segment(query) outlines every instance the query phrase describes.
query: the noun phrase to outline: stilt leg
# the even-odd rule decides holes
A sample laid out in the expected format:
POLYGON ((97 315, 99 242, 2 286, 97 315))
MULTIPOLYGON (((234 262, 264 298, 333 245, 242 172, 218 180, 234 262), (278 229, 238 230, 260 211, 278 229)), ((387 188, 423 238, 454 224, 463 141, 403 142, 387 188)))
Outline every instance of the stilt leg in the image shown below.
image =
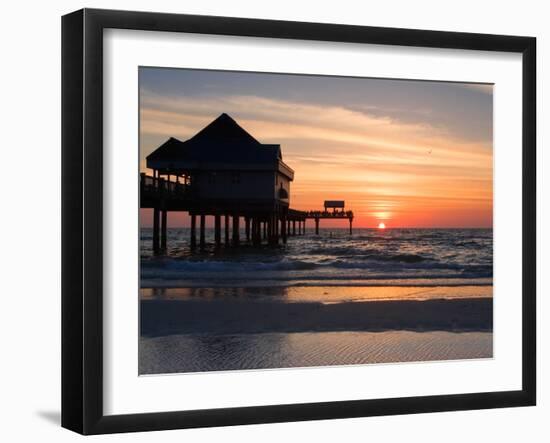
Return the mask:
POLYGON ((161 211, 161 250, 166 253, 167 247, 167 209, 166 211, 165 209, 161 211))
POLYGON ((153 215, 153 252, 154 254, 158 254, 160 249, 159 234, 159 220, 160 212, 158 208, 154 208, 153 215))
POLYGON ((239 244, 239 216, 234 214, 233 219, 233 227, 232 225, 233 231, 232 240, 233 246, 238 246, 239 244))
POLYGON ((226 214, 225 217, 225 244, 226 246, 229 245, 229 215, 226 214))
POLYGON ((278 245, 279 241, 279 232, 280 228, 279 219, 277 214, 274 214, 273 217, 274 238, 274 244, 277 245, 278 245))
POLYGON ((221 217, 218 213, 215 216, 215 247, 218 248, 221 246, 221 217))
POLYGON ((191 236, 190 241, 191 249, 195 249, 196 247, 196 216, 195 214, 191 214, 191 236))
POLYGON ((200 216, 200 236, 199 245, 201 249, 204 249, 205 245, 205 216, 206 215, 202 214, 200 216))

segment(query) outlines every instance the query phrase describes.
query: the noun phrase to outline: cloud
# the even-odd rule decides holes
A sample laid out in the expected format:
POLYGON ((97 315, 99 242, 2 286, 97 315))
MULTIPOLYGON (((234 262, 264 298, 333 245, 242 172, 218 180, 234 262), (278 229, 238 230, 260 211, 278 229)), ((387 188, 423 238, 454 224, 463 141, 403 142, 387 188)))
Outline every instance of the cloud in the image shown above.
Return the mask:
POLYGON ((492 95, 493 91, 494 84, 476 83, 460 83, 459 85, 464 88, 472 90, 477 92, 481 92, 488 95, 492 95))

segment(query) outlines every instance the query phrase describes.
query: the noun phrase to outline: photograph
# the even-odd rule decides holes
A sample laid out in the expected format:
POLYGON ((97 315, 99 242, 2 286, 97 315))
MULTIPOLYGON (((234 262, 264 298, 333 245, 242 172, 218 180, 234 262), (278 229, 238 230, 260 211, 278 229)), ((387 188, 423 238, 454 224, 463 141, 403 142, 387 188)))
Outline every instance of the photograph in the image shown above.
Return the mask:
POLYGON ((251 370, 484 359, 493 358, 493 84, 257 72, 210 70, 139 66, 139 222, 140 282, 139 301, 139 375, 251 370))

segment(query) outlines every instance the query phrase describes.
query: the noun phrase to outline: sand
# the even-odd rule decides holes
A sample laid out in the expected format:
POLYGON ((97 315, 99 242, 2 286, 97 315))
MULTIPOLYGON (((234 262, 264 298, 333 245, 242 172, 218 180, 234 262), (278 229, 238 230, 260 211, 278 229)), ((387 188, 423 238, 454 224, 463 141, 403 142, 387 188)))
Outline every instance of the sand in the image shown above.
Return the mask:
POLYGON ((484 358, 492 357, 493 302, 491 286, 444 287, 361 287, 231 288, 205 288, 141 289, 140 321, 139 374, 147 374, 342 365, 484 358))
POLYGON ((273 333, 212 336, 207 334, 173 335, 164 337, 144 338, 140 339, 139 373, 143 375, 192 372, 311 367, 342 365, 356 365, 380 363, 396 363, 491 358, 493 351, 492 332, 467 332, 455 333, 439 331, 432 332, 386 331, 382 332, 328 332, 306 333, 273 333))
POLYGON ((432 280, 431 285, 414 284, 409 280, 407 286, 404 281, 397 285, 382 285, 378 282, 369 282, 369 285, 337 285, 293 286, 283 287, 279 286, 211 287, 184 287, 176 288, 168 287, 142 288, 140 294, 141 300, 187 300, 204 301, 220 299, 236 301, 257 301, 268 300, 282 302, 309 302, 332 303, 395 300, 425 300, 492 297, 493 288, 491 284, 475 285, 463 285, 450 284, 446 280, 444 285, 434 285, 432 280))
POLYGON ((197 300, 141 300, 140 321, 142 337, 149 337, 191 333, 214 334, 233 334, 285 332, 373 331, 396 330, 425 331, 473 331, 492 332, 493 320, 492 298, 460 298, 447 300, 404 300, 332 303, 304 302, 285 303, 277 301, 237 301, 221 299, 197 300))

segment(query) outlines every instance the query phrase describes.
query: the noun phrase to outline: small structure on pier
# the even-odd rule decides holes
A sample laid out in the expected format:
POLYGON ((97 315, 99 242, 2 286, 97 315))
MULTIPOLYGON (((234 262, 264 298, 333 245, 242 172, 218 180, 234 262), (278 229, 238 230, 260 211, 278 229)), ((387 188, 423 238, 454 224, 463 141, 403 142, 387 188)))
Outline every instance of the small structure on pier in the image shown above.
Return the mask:
POLYGON ((222 242, 221 233, 222 216, 224 220, 225 244, 239 245, 240 240, 240 218, 244 219, 246 239, 259 246, 264 238, 271 244, 277 244, 280 236, 285 243, 288 235, 296 235, 296 222, 300 233, 305 233, 305 212, 289 210, 290 196, 290 183, 294 178, 294 171, 284 163, 280 144, 262 144, 240 126, 228 115, 224 113, 190 139, 183 141, 171 138, 146 157, 147 167, 153 170, 153 177, 141 174, 140 203, 141 208, 153 208, 153 250, 157 253, 166 249, 167 239, 167 212, 172 211, 187 211, 191 217, 191 248, 197 247, 196 233, 197 217, 199 217, 199 247, 205 247, 205 217, 214 216, 215 246, 220 247, 222 242), (229 239, 230 223, 232 235, 229 239))
POLYGON ((306 218, 310 218, 314 220, 315 224, 315 234, 319 236, 319 225, 321 219, 348 219, 349 223, 349 234, 352 235, 352 227, 354 216, 353 212, 349 210, 345 211, 345 202, 341 200, 326 200, 324 203, 324 211, 308 211, 306 214, 306 218))

